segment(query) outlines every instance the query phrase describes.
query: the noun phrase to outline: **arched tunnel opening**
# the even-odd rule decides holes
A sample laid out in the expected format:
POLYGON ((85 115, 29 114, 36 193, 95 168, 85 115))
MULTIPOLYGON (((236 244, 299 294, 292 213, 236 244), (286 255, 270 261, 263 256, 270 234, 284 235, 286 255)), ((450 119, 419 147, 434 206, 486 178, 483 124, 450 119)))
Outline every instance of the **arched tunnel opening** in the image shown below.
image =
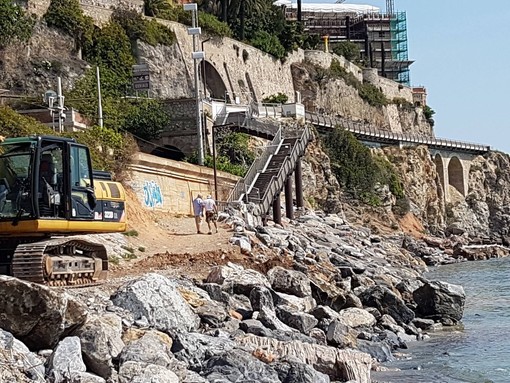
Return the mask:
POLYGON ((436 170, 438 174, 440 181, 441 186, 443 190, 444 191, 445 191, 445 187, 444 180, 445 182, 444 175, 443 159, 440 154, 436 154, 434 158, 434 162, 436 167, 436 170))
POLYGON ((464 176, 463 167, 461 161, 456 157, 452 157, 449 162, 448 169, 448 174, 449 184, 457 190, 465 197, 466 193, 464 186, 464 176))
POLYGON ((166 146, 155 148, 150 154, 160 157, 178 161, 181 161, 185 159, 185 154, 178 148, 174 146, 168 145, 164 145, 166 146))

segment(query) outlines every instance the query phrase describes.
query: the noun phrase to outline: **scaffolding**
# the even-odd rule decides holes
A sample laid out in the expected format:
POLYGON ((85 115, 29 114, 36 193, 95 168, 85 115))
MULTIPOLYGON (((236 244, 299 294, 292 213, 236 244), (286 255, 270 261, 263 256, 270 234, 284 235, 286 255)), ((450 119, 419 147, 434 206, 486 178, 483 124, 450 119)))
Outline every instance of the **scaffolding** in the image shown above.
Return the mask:
MULTIPOLYGON (((361 58, 367 66, 377 68, 379 75, 393 80, 402 84, 410 85, 409 67, 413 62, 408 59, 407 27, 406 12, 394 12, 392 6, 384 13, 369 11, 363 13, 337 9, 332 4, 327 8, 320 4, 314 4, 314 7, 303 8, 302 15, 302 22, 307 33, 320 36, 327 36, 331 45, 344 41, 349 41, 357 44, 360 50, 361 58)), ((286 12, 287 19, 296 20, 297 15, 295 7, 287 7, 286 12)))

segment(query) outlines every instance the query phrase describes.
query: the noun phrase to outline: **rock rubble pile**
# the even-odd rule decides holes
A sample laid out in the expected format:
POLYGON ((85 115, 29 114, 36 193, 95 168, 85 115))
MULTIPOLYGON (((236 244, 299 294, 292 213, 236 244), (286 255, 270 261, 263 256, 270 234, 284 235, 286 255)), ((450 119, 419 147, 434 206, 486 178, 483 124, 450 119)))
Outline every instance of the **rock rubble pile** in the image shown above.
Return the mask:
POLYGON ((268 248, 275 250, 290 267, 274 266, 263 273, 234 264, 213 267, 205 280, 169 277, 154 272, 129 279, 111 295, 99 287, 63 291, 29 283, 6 276, 0 276, 0 382, 147 383, 255 382, 284 383, 371 382, 370 372, 383 362, 393 360, 393 352, 427 336, 427 331, 458 323, 462 317, 465 296, 462 287, 422 278, 426 265, 423 259, 437 253, 438 247, 432 247, 425 241, 413 241, 401 235, 375 236, 367 228, 351 226, 339 216, 307 212, 285 226, 261 226, 248 209, 223 212, 219 218, 234 229, 232 242, 251 255, 263 259, 268 248))

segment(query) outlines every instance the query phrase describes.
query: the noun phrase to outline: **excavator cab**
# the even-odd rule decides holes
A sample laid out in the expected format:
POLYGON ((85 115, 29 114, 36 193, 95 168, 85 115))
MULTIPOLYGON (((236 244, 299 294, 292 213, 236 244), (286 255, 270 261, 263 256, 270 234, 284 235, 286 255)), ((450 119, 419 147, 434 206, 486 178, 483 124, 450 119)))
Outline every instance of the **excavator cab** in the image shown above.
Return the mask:
POLYGON ((62 236, 126 231, 125 206, 125 194, 121 184, 104 178, 95 180, 88 148, 72 139, 52 136, 31 136, 20 138, 9 138, 0 143, 0 274, 9 274, 36 282, 63 285, 77 283, 86 283, 105 278, 108 266, 106 251, 103 245, 83 240, 63 240, 62 236), (42 269, 36 272, 34 277, 34 269, 42 269))
POLYGON ((97 203, 94 191, 94 186, 90 156, 88 148, 71 140, 58 137, 42 137, 34 138, 23 138, 7 139, 0 146, 0 221, 7 221, 11 220, 15 223, 28 219, 41 218, 88 219, 94 219, 94 211, 97 203))

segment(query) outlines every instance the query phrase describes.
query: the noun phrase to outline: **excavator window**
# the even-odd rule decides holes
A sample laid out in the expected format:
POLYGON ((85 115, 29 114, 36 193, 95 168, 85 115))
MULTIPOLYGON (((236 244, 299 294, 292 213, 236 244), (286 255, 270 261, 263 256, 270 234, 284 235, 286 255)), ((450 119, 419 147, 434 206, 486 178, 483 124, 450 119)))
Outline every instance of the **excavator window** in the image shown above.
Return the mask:
POLYGON ((30 195, 31 180, 31 158, 30 143, 15 143, 17 144, 3 145, 0 148, 0 218, 20 218, 32 215, 33 211, 30 195))
POLYGON ((96 204, 92 180, 92 171, 90 163, 90 156, 87 148, 76 145, 71 145, 71 157, 70 162, 71 178, 71 188, 72 210, 71 217, 90 219, 94 216, 94 211, 96 204))
POLYGON ((38 193, 39 213, 42 217, 64 217, 62 195, 63 187, 62 158, 62 144, 54 144, 46 148, 44 147, 40 157, 39 168, 39 178, 38 183, 39 189, 38 193))

